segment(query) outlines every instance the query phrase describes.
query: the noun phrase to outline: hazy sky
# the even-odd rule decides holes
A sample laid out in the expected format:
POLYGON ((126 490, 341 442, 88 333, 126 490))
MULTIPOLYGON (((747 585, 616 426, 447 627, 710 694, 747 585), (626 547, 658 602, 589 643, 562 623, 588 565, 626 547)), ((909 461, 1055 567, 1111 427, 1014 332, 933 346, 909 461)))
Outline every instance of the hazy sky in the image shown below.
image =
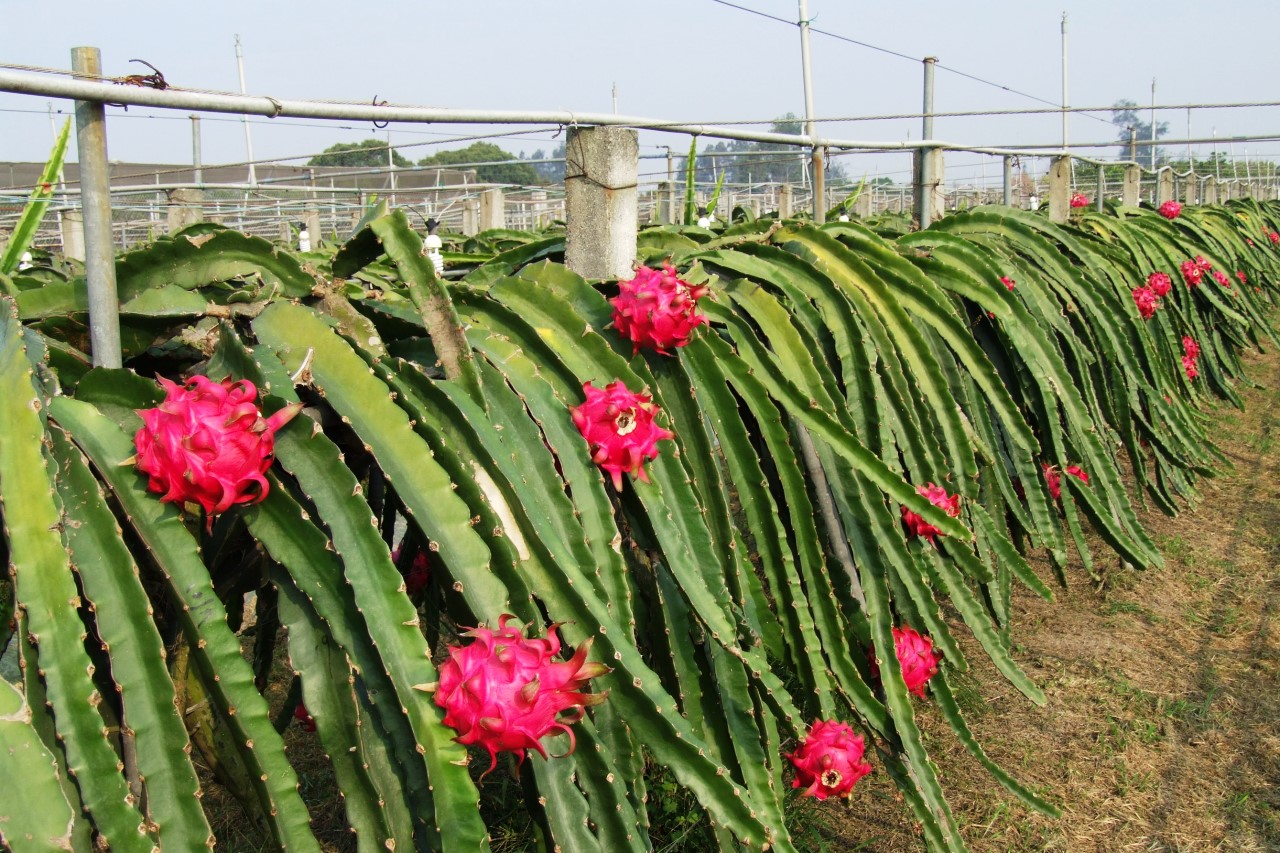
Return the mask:
MULTIPOLYGON (((0 0, 3 64, 67 68, 72 46, 100 46, 107 75, 146 73, 131 58, 147 59, 176 87, 238 91, 234 37, 241 36, 249 92, 285 98, 369 101, 375 96, 397 103, 455 107, 610 111, 614 83, 621 114, 702 122, 764 120, 804 109, 798 29, 710 0, 650 0, 646 2, 474 0, 351 3, 218 0, 203 3, 102 0, 0 0)), ((911 61, 814 33, 812 47, 816 115, 821 118, 911 112, 921 109, 921 56, 936 54, 944 65, 1056 103, 1061 101, 1061 14, 1069 15, 1070 103, 1101 107, 1124 97, 1149 105, 1152 77, 1158 78, 1157 100, 1167 104, 1280 100, 1279 0, 1166 0, 1160 3, 1132 0, 988 0, 984 2, 808 0, 812 26, 916 58, 911 61)), ((109 109, 109 155, 113 160, 190 163, 191 136, 186 114, 134 107, 109 109)), ((333 143, 386 135, 366 123, 320 124, 302 120, 256 118, 251 125, 256 158, 307 156, 333 143)), ((1059 115, 937 119, 936 137, 985 146, 1059 141, 1059 115)), ((44 160, 51 142, 44 98, 0 94, 0 160, 44 160)), ((1037 108, 1045 104, 945 71, 937 72, 937 110, 1037 108)), ((1193 135, 1280 134, 1280 107, 1194 111, 1193 135)), ((202 135, 205 164, 245 160, 244 133, 237 118, 207 114, 202 135)), ((920 121, 902 120, 824 123, 822 132, 834 138, 883 140, 920 137, 920 121)), ((442 140, 504 128, 392 125, 393 144, 425 143, 402 152, 414 160, 439 148, 442 140)), ((1072 140, 1098 142, 1115 138, 1105 115, 1070 119, 1072 140)), ((908 169, 906 157, 842 157, 852 175, 908 169)), ((733 0, 737 4, 794 22, 799 10, 796 0, 733 0)), ((948 157, 948 178, 980 177, 983 157, 956 153, 948 157)), ((497 141, 510 150, 530 152, 557 144, 549 132, 497 141)), ((685 138, 646 132, 641 143, 685 149, 685 138)), ((1177 139, 1186 134, 1186 111, 1161 113, 1177 139)), ((1280 159, 1280 142, 1253 142, 1248 153, 1280 159)), ((993 180, 1000 167, 988 158, 984 172, 993 180)), ((53 110, 69 113, 70 102, 52 101, 53 110)))

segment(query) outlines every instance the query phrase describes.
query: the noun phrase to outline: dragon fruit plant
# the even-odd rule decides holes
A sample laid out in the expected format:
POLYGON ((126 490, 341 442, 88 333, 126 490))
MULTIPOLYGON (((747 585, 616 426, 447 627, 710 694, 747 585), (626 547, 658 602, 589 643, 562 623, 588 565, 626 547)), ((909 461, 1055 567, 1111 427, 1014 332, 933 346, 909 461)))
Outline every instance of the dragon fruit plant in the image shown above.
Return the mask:
POLYGON ((642 464, 658 456, 657 442, 673 438, 675 434, 655 424, 654 418, 660 411, 649 394, 632 392, 620 381, 614 381, 601 389, 588 382, 583 385, 586 402, 571 409, 573 422, 589 445, 592 462, 610 474, 615 489, 622 490, 622 473, 629 473, 643 482, 649 482, 642 464))
POLYGON ((160 406, 137 411, 144 424, 135 435, 137 469, 148 476, 148 488, 161 496, 160 500, 182 506, 190 501, 199 504, 204 511, 210 529, 216 516, 239 504, 261 502, 270 488, 264 475, 272 463, 275 432, 300 412, 301 404, 289 405, 270 417, 264 418, 254 401, 258 391, 248 380, 216 382, 198 374, 182 386, 162 377, 158 381, 167 394, 160 406))
POLYGON ((606 665, 586 660, 592 642, 584 640, 568 661, 556 660, 562 646, 554 625, 545 636, 525 637, 519 627, 507 624, 515 617, 505 614, 499 618, 497 630, 479 626, 464 633, 473 642, 448 648, 448 659, 439 667, 440 679, 435 692, 435 703, 445 710, 444 724, 458 731, 457 742, 466 745, 478 744, 488 752, 492 760, 486 774, 496 767, 498 753, 511 752, 523 763, 527 749, 537 750, 545 759, 549 756, 542 740, 561 731, 569 736, 569 755, 574 751, 575 739, 570 725, 582 719, 586 708, 604 702, 608 693, 585 693, 588 681, 611 671, 606 665))
POLYGON ((873 771, 871 765, 864 760, 865 740, 863 736, 855 734, 848 724, 833 720, 818 720, 811 725, 806 736, 795 750, 785 756, 795 769, 793 788, 803 788, 802 795, 824 800, 830 797, 849 798, 856 782, 873 771))

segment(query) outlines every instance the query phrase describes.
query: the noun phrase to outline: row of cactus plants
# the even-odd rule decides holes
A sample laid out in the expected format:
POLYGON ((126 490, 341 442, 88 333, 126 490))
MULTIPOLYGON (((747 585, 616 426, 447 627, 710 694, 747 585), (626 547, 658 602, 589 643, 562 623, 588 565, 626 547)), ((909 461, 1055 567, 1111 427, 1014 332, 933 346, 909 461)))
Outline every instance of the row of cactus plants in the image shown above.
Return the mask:
POLYGON ((1011 208, 978 208, 904 236, 892 223, 748 221, 642 232, 642 266, 629 282, 587 282, 560 264, 564 235, 502 232, 445 247, 446 278, 438 278, 405 214, 375 206, 347 240, 300 254, 205 223, 117 259, 125 370, 89 366, 83 279, 53 263, 0 271, 0 487, 8 564, 1 648, 16 629, 23 683, 2 688, 0 767, 30 781, 0 797, 0 836, 13 849, 187 849, 213 844, 192 752, 203 756, 282 850, 319 850, 281 732, 295 709, 274 716, 262 693, 281 625, 299 690, 289 696, 329 757, 358 850, 484 850, 490 842, 479 805, 501 754, 512 753, 533 824, 548 849, 653 850, 644 767, 656 761, 698 800, 719 848, 797 849, 786 822, 788 792, 847 798, 872 767, 897 784, 930 850, 966 849, 916 720, 916 703, 933 702, 967 750, 1030 809, 1057 809, 990 760, 965 724, 954 690, 964 633, 1029 702, 1045 698, 1013 654, 1014 584, 1053 598, 1027 557, 1043 551, 1059 583, 1068 581, 1068 542, 1097 576, 1086 525, 1133 567, 1158 566, 1161 557, 1136 517, 1134 499, 1175 514, 1221 461, 1200 405, 1214 397, 1236 402, 1242 351, 1274 339, 1266 319, 1280 279, 1280 205, 1243 202, 1169 212, 1119 207, 1075 213, 1067 226, 1011 208), (251 592, 260 614, 251 652, 234 630, 251 592))

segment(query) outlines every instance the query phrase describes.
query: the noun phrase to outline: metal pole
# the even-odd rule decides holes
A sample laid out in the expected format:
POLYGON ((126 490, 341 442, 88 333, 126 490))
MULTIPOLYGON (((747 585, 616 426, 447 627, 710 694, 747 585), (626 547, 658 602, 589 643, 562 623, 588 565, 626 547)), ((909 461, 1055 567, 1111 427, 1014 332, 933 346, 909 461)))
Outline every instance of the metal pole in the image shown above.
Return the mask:
POLYGON ((1222 179, 1221 172, 1221 163, 1218 155, 1218 151, 1216 145, 1216 127, 1212 128, 1213 141, 1213 158, 1215 165, 1216 181, 1220 183, 1222 179))
POLYGON ((1008 156, 1002 157, 1003 165, 1003 195, 1002 202, 1004 206, 1012 206, 1013 187, 1012 158, 1008 156))
MULTIPOLYGON (((115 368, 122 366, 118 295, 116 288, 114 249, 112 239, 110 184, 106 142, 105 107, 100 103, 77 101, 75 105, 77 130, 77 146, 80 175, 89 312, 91 351, 94 365, 115 368)), ((72 67, 76 76, 94 79, 101 77, 101 52, 95 47, 72 48, 72 67)))
MULTIPOLYGON (((920 148, 920 185, 917 197, 917 218, 921 231, 930 225, 934 190, 933 183, 933 148, 920 148)), ((925 57, 923 61, 924 67, 924 78, 922 120, 922 141, 927 141, 933 138, 934 79, 937 57, 925 57)))
POLYGON ((1150 163, 1150 168, 1154 170, 1156 168, 1157 150, 1155 145, 1157 137, 1155 113, 1156 95, 1156 78, 1152 77, 1151 96, 1150 126, 1151 130, 1150 163))
POLYGON ((1064 150, 1068 148, 1069 140, 1068 113, 1068 44, 1067 29, 1068 15, 1063 11, 1061 22, 1061 49, 1062 103, 1062 145, 1064 150))
POLYGON ((1187 107, 1187 154, 1189 169, 1194 173, 1194 162, 1192 150, 1191 135, 1191 109, 1187 107))
MULTIPOLYGON (((245 136, 248 166, 248 180, 250 185, 256 184, 256 175, 251 138, 251 133, 247 114, 242 119, 245 136)), ((240 38, 238 33, 235 37, 235 48, 239 77, 240 91, 243 96, 247 94, 242 50, 240 38)))
MULTIPOLYGON (((800 37, 801 41, 802 66, 806 119, 806 134, 812 139, 816 138, 814 119, 814 105, 812 85, 809 37, 809 22, 807 8, 807 0, 798 0, 800 37)), ((825 215, 824 158, 822 149, 816 144, 811 147, 810 163, 812 174, 813 203, 812 208, 815 223, 823 222, 825 215)))
POLYGON ((198 186, 203 186, 203 180, 202 157, 201 146, 201 130, 200 117, 194 114, 189 116, 191 121, 192 131, 193 161, 193 177, 194 183, 198 186))

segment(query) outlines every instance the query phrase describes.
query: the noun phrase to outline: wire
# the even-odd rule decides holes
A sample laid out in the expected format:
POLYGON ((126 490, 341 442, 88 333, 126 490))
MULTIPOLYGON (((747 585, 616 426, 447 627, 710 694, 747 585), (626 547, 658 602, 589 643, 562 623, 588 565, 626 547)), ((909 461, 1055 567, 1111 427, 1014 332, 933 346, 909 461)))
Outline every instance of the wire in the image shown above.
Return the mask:
MULTIPOLYGON (((815 27, 810 23, 807 28, 811 32, 898 58, 918 63, 924 60, 900 52, 815 27)), ((991 81, 939 62, 935 67, 1004 91, 1057 107, 1061 111, 1062 105, 1029 93, 991 81)), ((712 2, 746 12, 778 22, 793 26, 801 26, 800 22, 793 21, 733 3, 728 0, 712 0, 712 2)), ((1096 120, 1109 123, 1107 119, 1090 115, 1096 120)))

